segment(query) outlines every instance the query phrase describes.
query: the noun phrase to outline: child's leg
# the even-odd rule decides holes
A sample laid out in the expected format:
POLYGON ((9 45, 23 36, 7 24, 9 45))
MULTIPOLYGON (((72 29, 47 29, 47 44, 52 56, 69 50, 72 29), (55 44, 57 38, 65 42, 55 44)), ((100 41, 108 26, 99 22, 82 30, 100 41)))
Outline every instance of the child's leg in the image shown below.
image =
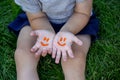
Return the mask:
POLYGON ((90 40, 90 36, 88 35, 79 35, 78 38, 83 41, 83 45, 81 47, 75 44, 73 44, 72 49, 73 47, 73 51, 75 55, 75 58, 73 59, 69 58, 66 62, 62 61, 61 60, 62 64, 62 67, 64 72, 65 78, 65 80, 85 80, 85 73, 84 75, 85 71, 86 58, 90 45, 91 41, 90 40))
POLYGON ((39 59, 40 58, 36 59, 34 56, 34 53, 31 53, 30 50, 31 48, 34 44, 36 40, 36 39, 35 37, 31 37, 30 34, 31 28, 28 26, 27 26, 23 28, 20 33, 18 39, 17 44, 17 48, 15 52, 15 58, 17 73, 17 80, 39 80, 37 72, 37 66, 39 59))

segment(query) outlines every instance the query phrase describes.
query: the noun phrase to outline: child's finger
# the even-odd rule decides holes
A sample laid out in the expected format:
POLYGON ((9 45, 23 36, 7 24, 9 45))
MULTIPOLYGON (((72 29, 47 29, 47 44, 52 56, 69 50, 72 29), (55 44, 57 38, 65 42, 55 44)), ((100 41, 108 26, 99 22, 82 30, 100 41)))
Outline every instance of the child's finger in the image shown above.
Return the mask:
POLYGON ((47 54, 47 49, 43 49, 42 51, 42 55, 44 58, 47 54))
POLYGON ((42 50, 40 48, 35 54, 36 59, 38 57, 39 57, 42 52, 42 50))
POLYGON ((47 52, 45 52, 41 54, 43 55, 41 56, 45 57, 47 54, 47 52))
POLYGON ((75 36, 73 39, 73 41, 77 44, 81 46, 83 43, 82 41, 75 36))
POLYGON ((57 55, 56 56, 55 63, 57 63, 58 64, 60 60, 61 55, 61 51, 59 50, 57 50, 57 55))
POLYGON ((62 50, 62 57, 63 61, 66 61, 67 59, 67 54, 65 50, 62 50))
POLYGON ((40 46, 36 43, 31 49, 31 52, 36 52, 40 46))
POLYGON ((71 48, 67 49, 67 52, 70 58, 74 58, 74 56, 73 52, 71 48))
POLYGON ((48 54, 51 54, 52 52, 52 48, 50 48, 47 50, 48 54))
POLYGON ((52 58, 55 58, 57 49, 55 49, 57 48, 53 46, 52 54, 52 58))

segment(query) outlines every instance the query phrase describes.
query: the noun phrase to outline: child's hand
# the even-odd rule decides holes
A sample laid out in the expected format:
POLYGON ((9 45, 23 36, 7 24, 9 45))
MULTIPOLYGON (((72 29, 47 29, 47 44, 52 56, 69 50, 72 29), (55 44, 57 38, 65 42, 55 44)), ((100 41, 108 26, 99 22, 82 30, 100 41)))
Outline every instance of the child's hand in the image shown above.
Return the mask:
POLYGON ((31 32, 31 36, 37 36, 37 40, 35 44, 31 49, 32 52, 34 52, 36 57, 41 56, 39 55, 46 56, 47 53, 51 54, 52 52, 52 46, 53 42, 52 44, 53 40, 53 39, 55 35, 56 34, 47 30, 36 30, 31 32))
POLYGON ((67 59, 67 54, 70 58, 74 58, 74 55, 71 48, 72 43, 74 42, 79 45, 81 46, 82 45, 82 41, 78 39, 75 35, 69 32, 61 32, 57 33, 57 34, 54 39, 53 44, 53 49, 52 58, 55 58, 55 62, 58 63, 59 63, 61 57, 62 55, 62 58, 65 62, 67 59))

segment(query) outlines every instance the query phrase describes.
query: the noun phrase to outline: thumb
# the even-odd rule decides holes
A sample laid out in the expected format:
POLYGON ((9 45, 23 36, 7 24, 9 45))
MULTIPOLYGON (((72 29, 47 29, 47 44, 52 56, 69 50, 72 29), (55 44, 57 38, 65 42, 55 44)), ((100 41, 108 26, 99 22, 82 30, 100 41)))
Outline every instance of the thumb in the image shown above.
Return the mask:
POLYGON ((83 43, 82 41, 75 36, 73 39, 73 43, 74 42, 79 45, 81 46, 83 43))

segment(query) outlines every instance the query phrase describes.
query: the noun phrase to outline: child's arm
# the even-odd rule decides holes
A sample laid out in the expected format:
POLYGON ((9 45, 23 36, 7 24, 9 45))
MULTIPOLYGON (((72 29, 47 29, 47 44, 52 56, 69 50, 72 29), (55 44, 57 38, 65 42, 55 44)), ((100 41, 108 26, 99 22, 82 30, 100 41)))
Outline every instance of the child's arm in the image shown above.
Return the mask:
POLYGON ((84 1, 80 3, 76 3, 76 6, 73 14, 66 24, 63 26, 59 33, 58 32, 54 39, 53 46, 53 50, 52 57, 55 58, 55 62, 58 63, 59 63, 59 62, 61 58, 61 55, 64 62, 65 61, 67 60, 67 54, 70 58, 74 58, 74 54, 71 47, 72 43, 74 42, 80 46, 82 45, 82 41, 77 38, 74 34, 75 34, 81 31, 85 26, 88 22, 91 14, 92 8, 92 0, 84 0, 84 1))
POLYGON ((82 30, 88 22, 91 15, 92 7, 92 0, 84 0, 83 2, 77 3, 76 4, 74 12, 70 19, 68 21, 63 27, 60 31, 64 31, 67 32, 65 31, 72 32, 74 34, 75 34, 82 30))
POLYGON ((36 13, 32 13, 26 12, 31 26, 33 30, 48 30, 54 32, 54 31, 51 25, 48 20, 46 15, 44 15, 46 14, 42 12, 36 13))
POLYGON ((52 44, 55 33, 53 29, 46 16, 43 12, 35 13, 31 13, 27 12, 28 20, 29 18, 30 26, 32 27, 33 31, 32 30, 31 35, 36 36, 38 37, 36 43, 35 44, 31 49, 32 52, 35 52, 35 56, 38 57, 40 55, 44 56, 48 53, 51 53, 52 51, 52 44))

